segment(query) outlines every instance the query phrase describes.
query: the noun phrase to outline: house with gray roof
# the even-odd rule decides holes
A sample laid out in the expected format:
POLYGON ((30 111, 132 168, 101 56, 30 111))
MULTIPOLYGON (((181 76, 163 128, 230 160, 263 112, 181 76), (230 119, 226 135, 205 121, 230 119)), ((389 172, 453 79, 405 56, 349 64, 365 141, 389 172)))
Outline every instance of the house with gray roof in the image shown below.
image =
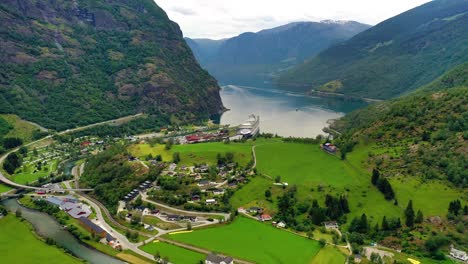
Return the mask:
POLYGON ((226 257, 214 254, 210 254, 206 256, 205 264, 233 264, 233 258, 229 257, 226 257))

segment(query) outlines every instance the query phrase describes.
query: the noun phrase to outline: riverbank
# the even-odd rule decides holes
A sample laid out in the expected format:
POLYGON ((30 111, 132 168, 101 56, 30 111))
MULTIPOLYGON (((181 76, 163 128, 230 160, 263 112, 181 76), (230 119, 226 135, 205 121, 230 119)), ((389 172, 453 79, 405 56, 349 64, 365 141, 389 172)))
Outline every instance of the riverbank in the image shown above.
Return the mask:
POLYGON ((14 216, 15 212, 10 212, 8 215, 0 219, 1 232, 0 233, 0 253, 3 263, 35 263, 68 264, 83 263, 84 261, 72 255, 66 250, 60 247, 53 245, 54 241, 45 239, 45 238, 38 234, 31 223, 21 218, 14 216), (28 252, 27 255, 23 253, 28 252))
MULTIPOLYGON (((36 233, 41 237, 53 241, 57 246, 62 248, 73 255, 90 263, 123 264, 123 262, 114 257, 121 252, 114 250, 116 252, 110 252, 107 250, 103 250, 106 245, 94 241, 90 239, 88 244, 83 242, 85 241, 76 238, 59 223, 57 219, 45 213, 21 205, 17 200, 10 199, 2 202, 2 203, 9 211, 14 212, 18 209, 21 209, 22 217, 32 225, 36 233)), ((87 232, 78 224, 74 225, 74 228, 82 230, 79 232, 87 232)), ((10 263, 28 263, 27 261, 25 262, 7 262, 10 263)), ((22 237, 15 234, 14 237, 22 237)), ((50 263, 47 259, 44 263, 50 263)), ((70 263, 68 262, 57 262, 60 263, 70 263)), ((70 227, 69 223, 65 224, 70 227)))

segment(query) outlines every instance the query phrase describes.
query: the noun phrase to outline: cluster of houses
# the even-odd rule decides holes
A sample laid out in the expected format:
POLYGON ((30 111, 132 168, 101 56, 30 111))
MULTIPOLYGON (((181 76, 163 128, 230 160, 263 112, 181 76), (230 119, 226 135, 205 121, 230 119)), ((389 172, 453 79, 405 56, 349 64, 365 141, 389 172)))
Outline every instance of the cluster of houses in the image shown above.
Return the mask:
POLYGON ((184 140, 181 140, 181 143, 185 143, 190 144, 205 142, 214 141, 218 141, 223 140, 229 138, 229 131, 225 129, 223 129, 219 131, 214 133, 210 133, 198 132, 194 134, 188 135, 184 137, 184 140))
POLYGON ((92 212, 91 208, 87 205, 82 203, 78 200, 75 198, 71 196, 60 197, 56 196, 48 196, 45 200, 49 203, 53 205, 57 206, 62 210, 69 214, 72 217, 76 219, 83 217, 87 218, 92 212))
POLYGON ((57 206, 72 217, 78 220, 83 227, 92 234, 103 239, 111 246, 116 249, 121 249, 120 243, 113 237, 100 227, 94 223, 88 218, 92 213, 91 208, 87 205, 81 202, 73 196, 66 196, 62 197, 58 196, 49 196, 45 198, 45 201, 53 205, 57 206))
MULTIPOLYGON (((242 207, 238 208, 238 211, 239 213, 248 214, 257 218, 257 220, 262 221, 270 221, 273 219, 272 216, 264 212, 264 208, 254 206, 247 209, 245 209, 242 207)), ((277 222, 273 222, 274 227, 275 226, 284 228, 286 226, 285 223, 282 222, 278 223, 277 222)))
POLYGON ((137 196, 139 195, 140 191, 144 191, 150 188, 151 188, 152 184, 150 180, 149 182, 148 180, 141 184, 140 184, 138 188, 134 189, 125 196, 123 200, 127 202, 132 200, 137 196))
MULTIPOLYGON (((203 203, 207 205, 212 205, 217 204, 216 196, 222 196, 227 192, 226 188, 236 188, 239 184, 243 183, 247 180, 245 176, 243 176, 242 171, 236 171, 237 164, 231 163, 224 165, 220 165, 216 167, 218 181, 211 181, 207 179, 210 170, 209 166, 205 164, 188 167, 186 166, 179 166, 175 163, 171 163, 166 166, 160 175, 181 178, 185 177, 191 181, 191 184, 195 185, 201 189, 202 194, 196 194, 190 195, 188 202, 191 203, 203 203), (226 187, 219 187, 223 185, 226 187), (203 196, 205 199, 201 200, 203 196)), ((158 190, 157 185, 154 190, 158 190)))

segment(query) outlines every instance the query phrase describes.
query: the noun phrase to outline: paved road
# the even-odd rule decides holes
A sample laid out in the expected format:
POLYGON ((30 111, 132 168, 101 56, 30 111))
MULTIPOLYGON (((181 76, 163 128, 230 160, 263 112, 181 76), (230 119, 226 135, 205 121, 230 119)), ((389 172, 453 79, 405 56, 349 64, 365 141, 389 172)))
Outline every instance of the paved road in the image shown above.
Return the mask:
MULTIPOLYGON (((107 121, 105 121, 85 126, 72 129, 68 129, 64 131, 57 133, 59 135, 68 134, 66 133, 71 133, 89 128, 105 124, 118 122, 123 121, 127 119, 131 119, 136 118, 143 115, 142 113, 137 113, 139 114, 124 117, 107 121)), ((19 184, 12 181, 5 177, 0 170, 0 181, 10 186, 17 188, 29 189, 34 190, 43 190, 46 188, 28 186, 19 184)), ((0 164, 2 164, 8 155, 19 150, 20 146, 6 153, 0 157, 0 164)), ((53 137, 53 135, 50 135, 43 138, 25 145, 26 147, 40 142, 49 139, 53 137)), ((81 189, 76 188, 71 190, 75 191, 92 191, 92 189, 81 189)), ((49 188, 45 189, 53 190, 49 188)))
POLYGON ((169 206, 152 200, 148 199, 148 195, 146 193, 142 193, 141 195, 143 201, 151 203, 156 205, 161 208, 165 208, 165 209, 189 215, 202 216, 210 215, 215 216, 223 216, 226 222, 230 217, 230 213, 216 213, 204 212, 200 212, 184 210, 172 207, 169 206))
POLYGON ((72 129, 68 129, 64 131, 58 133, 56 134, 61 135, 71 133, 78 131, 87 129, 93 127, 111 123, 115 123, 127 120, 127 119, 131 119, 139 117, 143 115, 143 113, 140 113, 133 115, 119 118, 111 120, 100 122, 72 129))

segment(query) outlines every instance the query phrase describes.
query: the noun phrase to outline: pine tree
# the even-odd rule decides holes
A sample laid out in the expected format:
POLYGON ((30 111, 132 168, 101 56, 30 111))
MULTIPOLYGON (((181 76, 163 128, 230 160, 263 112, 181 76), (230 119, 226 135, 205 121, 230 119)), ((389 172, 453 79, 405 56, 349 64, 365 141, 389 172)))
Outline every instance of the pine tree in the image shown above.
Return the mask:
POLYGON ((424 219, 423 220, 423 215, 420 209, 419 211, 418 209, 415 220, 414 222, 418 224, 421 224, 422 223, 424 219))
POLYGON ((362 214, 361 218, 359 222, 359 228, 358 232, 363 233, 368 233, 369 227, 366 214, 362 214))
POLYGON ((386 218, 386 216, 384 216, 382 221, 381 228, 384 232, 385 231, 389 230, 389 226, 388 222, 386 218))
POLYGON ((405 211, 406 223, 405 221, 406 226, 411 227, 415 226, 414 225, 415 218, 415 214, 413 208, 412 201, 411 199, 408 203, 407 207, 406 207, 405 211))
POLYGON ((377 185, 380 175, 380 173, 378 169, 374 168, 372 172, 372 176, 371 181, 373 185, 377 185))
POLYGON ((461 204, 460 200, 455 200, 451 202, 450 201, 448 212, 456 216, 458 216, 461 209, 461 204))
POLYGON ((342 210, 344 214, 350 212, 349 206, 347 198, 343 195, 340 198, 340 202, 342 210))

